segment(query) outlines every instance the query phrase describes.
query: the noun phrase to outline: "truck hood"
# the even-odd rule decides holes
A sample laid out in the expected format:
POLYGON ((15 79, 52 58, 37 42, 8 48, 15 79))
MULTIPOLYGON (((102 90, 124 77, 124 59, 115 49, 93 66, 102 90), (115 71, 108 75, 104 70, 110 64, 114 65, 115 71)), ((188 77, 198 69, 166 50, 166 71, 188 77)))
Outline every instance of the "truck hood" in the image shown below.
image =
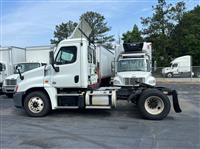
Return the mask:
POLYGON ((43 67, 39 67, 23 73, 22 76, 23 74, 24 78, 22 81, 19 77, 17 83, 18 84, 18 88, 17 92, 21 91, 22 92, 27 90, 28 89, 36 87, 43 87, 44 83, 43 84, 44 78, 44 72, 45 66, 41 66, 43 67))
POLYGON ((129 71, 125 72, 118 72, 117 75, 121 78, 134 78, 132 77, 141 78, 146 78, 150 76, 151 76, 151 72, 138 71, 132 72, 134 71, 129 71))
POLYGON ((19 74, 13 74, 11 75, 10 75, 4 79, 14 80, 12 79, 17 79, 19 76, 19 74))
POLYGON ((24 80, 27 79, 29 79, 35 77, 43 77, 44 75, 44 70, 45 66, 41 66, 43 67, 40 67, 27 71, 23 73, 22 72, 22 76, 24 76, 24 80))
POLYGON ((171 71, 171 67, 166 67, 162 69, 162 73, 167 73, 171 71))

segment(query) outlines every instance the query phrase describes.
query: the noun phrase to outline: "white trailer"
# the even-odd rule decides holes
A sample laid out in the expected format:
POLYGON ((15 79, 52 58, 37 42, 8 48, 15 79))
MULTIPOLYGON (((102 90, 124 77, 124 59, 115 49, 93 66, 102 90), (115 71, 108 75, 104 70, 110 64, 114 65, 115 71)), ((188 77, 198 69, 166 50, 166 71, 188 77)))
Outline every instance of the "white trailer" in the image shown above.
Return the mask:
MULTIPOLYGON (((116 99, 130 101, 137 104, 143 117, 156 120, 165 118, 168 114, 170 110, 170 102, 167 95, 172 95, 173 97, 174 108, 176 112, 181 112, 178 102, 177 94, 175 90, 171 90, 163 87, 156 87, 141 83, 137 86, 125 87, 109 87, 99 88, 94 84, 98 84, 99 76, 97 72, 97 67, 96 46, 92 45, 87 36, 90 33, 84 33, 83 29, 91 32, 91 29, 89 30, 89 25, 83 19, 80 24, 76 28, 70 39, 65 39, 59 43, 55 51, 51 51, 49 56, 50 60, 50 64, 39 68, 34 69, 21 75, 19 70, 20 77, 16 89, 16 93, 14 96, 14 103, 16 107, 24 108, 26 112, 29 116, 39 117, 48 114, 50 110, 59 109, 76 109, 80 108, 85 109, 110 109, 116 107, 116 99)), ((102 65, 102 67, 107 67, 111 64, 106 65, 102 65)), ((102 59, 97 60, 101 63, 102 59)))
POLYGON ((2 86, 3 82, 7 76, 11 75, 12 73, 13 75, 13 70, 14 64, 21 62, 25 62, 25 49, 23 48, 11 46, 12 47, 0 47, 0 65, 3 66, 1 70, 0 71, 0 89, 2 92, 2 86))
POLYGON ((132 43, 124 44, 122 48, 122 46, 117 46, 116 49, 115 76, 113 80, 113 85, 118 86, 131 86, 135 85, 139 83, 145 83, 150 85, 155 86, 156 82, 154 77, 153 77, 151 73, 152 65, 152 47, 151 43, 147 42, 143 42, 145 43, 132 43))
POLYGON ((98 77, 100 81, 100 86, 109 86, 112 75, 113 77, 112 67, 112 65, 111 67, 113 61, 114 61, 115 56, 114 51, 110 50, 111 49, 106 49, 100 45, 96 47, 97 63, 97 68, 99 68, 98 71, 98 77))
POLYGON ((49 63, 49 51, 53 50, 55 46, 56 45, 51 44, 53 45, 37 46, 33 46, 24 48, 26 49, 26 62, 34 62, 45 63, 49 63))

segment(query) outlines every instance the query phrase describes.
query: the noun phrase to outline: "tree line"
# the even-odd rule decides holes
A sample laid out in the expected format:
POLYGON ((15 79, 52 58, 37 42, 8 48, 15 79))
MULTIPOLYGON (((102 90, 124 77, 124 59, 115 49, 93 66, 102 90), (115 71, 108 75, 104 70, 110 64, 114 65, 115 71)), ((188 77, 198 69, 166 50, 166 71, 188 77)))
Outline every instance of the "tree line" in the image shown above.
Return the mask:
MULTIPOLYGON (((141 17, 142 30, 140 30, 137 25, 133 25, 133 29, 122 34, 122 39, 125 43, 140 42, 144 41, 148 42, 152 42, 153 48, 153 59, 157 62, 157 66, 163 67, 169 65, 170 61, 177 57, 185 55, 192 55, 193 66, 200 66, 200 14, 200 6, 198 5, 191 10, 186 12, 186 7, 184 2, 178 2, 174 5, 166 2, 166 0, 158 0, 157 4, 153 7, 152 5, 153 15, 146 18, 141 17)), ((96 43, 101 44, 107 48, 112 48, 112 42, 115 40, 113 35, 108 34, 111 29, 108 25, 106 21, 104 16, 96 12, 88 11, 80 16, 80 19, 84 19, 88 22, 92 29, 92 32, 89 38, 96 43)), ((68 21, 68 22, 57 25, 54 32, 54 39, 51 39, 51 43, 56 44, 63 39, 69 37, 75 28, 77 23, 72 21, 68 21)))

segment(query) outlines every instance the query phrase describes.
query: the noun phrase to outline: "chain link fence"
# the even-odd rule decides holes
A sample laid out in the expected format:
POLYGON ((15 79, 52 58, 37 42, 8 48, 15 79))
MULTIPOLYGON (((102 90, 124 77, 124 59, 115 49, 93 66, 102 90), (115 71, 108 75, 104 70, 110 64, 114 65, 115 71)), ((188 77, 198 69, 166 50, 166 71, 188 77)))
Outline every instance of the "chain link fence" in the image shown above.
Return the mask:
POLYGON ((157 78, 200 78, 200 66, 194 66, 190 67, 186 66, 188 67, 161 67, 153 68, 152 71, 153 76, 157 78))

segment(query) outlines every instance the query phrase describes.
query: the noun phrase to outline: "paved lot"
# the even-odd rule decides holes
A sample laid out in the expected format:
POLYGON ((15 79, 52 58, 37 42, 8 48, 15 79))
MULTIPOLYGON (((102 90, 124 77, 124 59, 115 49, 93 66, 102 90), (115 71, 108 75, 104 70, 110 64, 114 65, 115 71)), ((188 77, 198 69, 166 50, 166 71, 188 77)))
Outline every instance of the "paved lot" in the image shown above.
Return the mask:
POLYGON ((12 99, 8 99, 4 96, 0 96, 0 113, 1 125, 0 148, 77 148, 93 148, 91 149, 105 148, 112 149, 116 148, 123 149, 127 148, 134 149, 140 148, 144 149, 153 148, 182 148, 180 149, 200 148, 200 85, 196 84, 195 85, 187 84, 161 84, 164 86, 171 87, 177 89, 179 92, 180 103, 183 111, 181 114, 176 114, 173 109, 171 111, 168 117, 161 121, 153 121, 141 119, 136 107, 132 104, 129 104, 125 102, 119 102, 117 109, 109 111, 105 110, 89 110, 85 111, 75 110, 61 110, 52 112, 51 114, 43 118, 32 118, 27 116, 23 110, 14 108, 12 99))

